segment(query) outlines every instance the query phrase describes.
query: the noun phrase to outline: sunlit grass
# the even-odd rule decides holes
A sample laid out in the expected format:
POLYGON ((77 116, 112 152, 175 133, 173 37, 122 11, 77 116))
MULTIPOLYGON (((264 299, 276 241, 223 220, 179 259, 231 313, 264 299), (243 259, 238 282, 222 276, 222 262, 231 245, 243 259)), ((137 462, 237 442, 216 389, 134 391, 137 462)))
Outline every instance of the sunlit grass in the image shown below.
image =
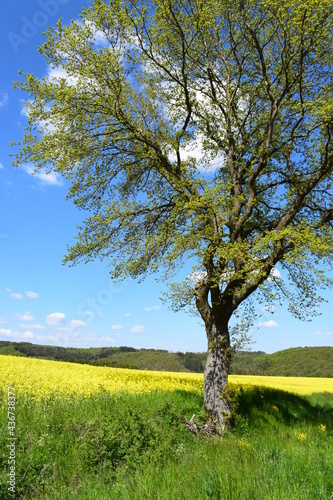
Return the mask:
MULTIPOLYGON (((207 417, 203 409, 203 396, 194 392, 182 391, 133 394, 110 394, 102 391, 89 398, 81 397, 37 400, 23 394, 16 399, 16 459, 17 499, 80 500, 145 500, 154 499, 165 500, 181 498, 185 500, 257 499, 274 500, 331 499, 333 494, 333 399, 331 394, 300 396, 275 389, 238 386, 235 397, 235 420, 233 430, 220 438, 204 438, 191 434, 184 423, 184 418, 189 419, 195 413, 195 423, 202 425, 207 417)), ((8 456, 7 405, 3 404, 0 413, 0 426, 4 431, 0 437, 0 498, 8 498, 7 491, 8 456)))

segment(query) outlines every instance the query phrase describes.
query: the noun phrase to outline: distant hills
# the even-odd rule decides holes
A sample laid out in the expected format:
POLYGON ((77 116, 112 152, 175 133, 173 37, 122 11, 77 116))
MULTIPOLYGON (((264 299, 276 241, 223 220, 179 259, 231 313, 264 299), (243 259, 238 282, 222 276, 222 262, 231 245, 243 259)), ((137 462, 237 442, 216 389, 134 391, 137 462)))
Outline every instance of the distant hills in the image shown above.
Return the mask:
MULTIPOLYGON (((178 372, 203 372, 206 360, 206 353, 180 352, 175 353, 164 350, 146 349, 137 349, 130 347, 78 348, 68 348, 55 346, 39 345, 23 342, 0 341, 0 355, 9 355, 31 357, 113 367, 178 372)), ((314 377, 333 377, 333 347, 306 347, 302 348, 293 348, 276 352, 272 354, 267 354, 261 351, 239 351, 233 357, 231 368, 231 374, 314 377)))
POLYGON ((240 352, 235 355, 232 364, 231 373, 236 374, 270 375, 275 376, 291 376, 314 377, 333 377, 333 347, 305 347, 301 348, 292 348, 280 351, 270 354, 251 352, 240 352))

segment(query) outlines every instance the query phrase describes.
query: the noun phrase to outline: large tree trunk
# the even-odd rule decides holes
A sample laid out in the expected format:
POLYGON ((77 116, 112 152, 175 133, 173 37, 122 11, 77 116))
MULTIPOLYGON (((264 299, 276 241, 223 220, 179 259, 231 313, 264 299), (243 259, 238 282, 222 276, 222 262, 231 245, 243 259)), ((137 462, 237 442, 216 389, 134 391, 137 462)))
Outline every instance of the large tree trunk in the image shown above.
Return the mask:
POLYGON ((231 422, 231 414, 232 408, 226 390, 230 364, 230 343, 227 325, 217 325, 213 322, 207 332, 208 344, 208 353, 204 376, 204 400, 205 406, 210 415, 218 418, 219 422, 223 429, 230 428, 231 422))
POLYGON ((230 315, 230 311, 225 311, 220 303, 215 307, 209 305, 208 298, 209 288, 205 279, 196 285, 196 305, 205 324, 208 343, 208 353, 204 376, 204 404, 211 417, 216 420, 223 429, 231 428, 231 421, 232 407, 226 391, 231 357, 230 339, 228 328, 228 322, 230 315))

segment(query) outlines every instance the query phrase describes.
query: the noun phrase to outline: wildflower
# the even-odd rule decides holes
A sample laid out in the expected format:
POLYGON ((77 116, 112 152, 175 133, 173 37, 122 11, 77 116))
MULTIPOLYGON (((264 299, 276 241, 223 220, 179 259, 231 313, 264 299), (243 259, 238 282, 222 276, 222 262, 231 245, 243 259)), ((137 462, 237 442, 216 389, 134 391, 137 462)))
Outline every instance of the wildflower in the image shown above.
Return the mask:
POLYGON ((307 439, 307 434, 304 432, 299 432, 295 431, 295 435, 296 439, 302 442, 306 441, 307 439))
POLYGON ((252 444, 248 442, 246 438, 242 437, 239 441, 238 439, 238 444, 239 448, 244 449, 242 450, 249 449, 253 449, 252 444))
POLYGON ((277 406, 273 405, 272 408, 272 410, 276 413, 280 412, 279 411, 279 408, 277 406))
POLYGON ((181 454, 185 452, 185 449, 183 443, 181 443, 175 450, 176 454, 181 454))
POLYGON ((320 424, 318 427, 319 430, 323 432, 327 431, 326 430, 326 425, 320 424))

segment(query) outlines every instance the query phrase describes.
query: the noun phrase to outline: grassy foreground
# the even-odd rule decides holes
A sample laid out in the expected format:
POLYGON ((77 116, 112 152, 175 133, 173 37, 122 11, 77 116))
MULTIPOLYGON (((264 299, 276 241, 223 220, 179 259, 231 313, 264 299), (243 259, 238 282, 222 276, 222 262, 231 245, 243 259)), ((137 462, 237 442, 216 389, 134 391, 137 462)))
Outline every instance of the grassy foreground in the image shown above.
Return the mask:
MULTIPOLYGON (((190 434, 183 422, 184 415, 188 420, 195 412, 198 424, 205 419, 202 395, 190 391, 158 392, 147 394, 111 394, 101 391, 88 398, 80 397, 69 399, 50 398, 37 400, 30 396, 17 395, 16 404, 16 499, 126 499, 130 500, 155 499, 167 500, 192 499, 331 499, 333 494, 333 394, 326 393, 299 396, 274 389, 250 386, 237 389, 235 426, 233 431, 224 435, 223 439, 213 438, 199 438, 190 434)), ((0 499, 11 498, 7 490, 8 453, 6 432, 1 432, 0 499)), ((7 407, 2 403, 1 429, 7 431, 7 407)), ((6 400, 6 390, 1 396, 6 400)))

